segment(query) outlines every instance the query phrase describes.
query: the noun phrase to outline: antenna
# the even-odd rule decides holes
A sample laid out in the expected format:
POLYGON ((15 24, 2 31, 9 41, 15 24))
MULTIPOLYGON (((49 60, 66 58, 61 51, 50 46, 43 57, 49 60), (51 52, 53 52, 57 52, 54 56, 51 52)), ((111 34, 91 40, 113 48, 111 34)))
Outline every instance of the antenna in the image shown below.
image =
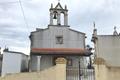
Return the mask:
POLYGON ((60 2, 60 0, 57 1, 60 2))

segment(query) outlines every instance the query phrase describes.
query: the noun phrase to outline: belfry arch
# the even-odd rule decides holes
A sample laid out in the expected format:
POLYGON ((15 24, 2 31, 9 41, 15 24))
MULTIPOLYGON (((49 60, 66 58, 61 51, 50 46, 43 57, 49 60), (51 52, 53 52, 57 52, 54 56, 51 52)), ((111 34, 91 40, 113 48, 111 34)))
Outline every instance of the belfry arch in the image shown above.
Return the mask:
POLYGON ((51 4, 50 13, 50 25, 60 25, 63 26, 61 25, 68 26, 68 13, 67 6, 65 4, 65 8, 62 8, 61 4, 59 3, 55 6, 57 7, 53 7, 53 4, 51 4))

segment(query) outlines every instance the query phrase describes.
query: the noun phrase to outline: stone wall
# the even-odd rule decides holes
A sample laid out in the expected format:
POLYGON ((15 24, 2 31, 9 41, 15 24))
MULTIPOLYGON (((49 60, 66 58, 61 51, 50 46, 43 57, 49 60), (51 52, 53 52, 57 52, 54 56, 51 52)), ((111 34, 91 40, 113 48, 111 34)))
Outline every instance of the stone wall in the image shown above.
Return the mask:
POLYGON ((95 66, 95 80, 120 80, 120 67, 109 66, 104 60, 99 58, 99 60, 98 58, 95 62, 94 68, 95 66))
POLYGON ((0 80, 66 80, 66 60, 63 58, 58 58, 56 61, 56 66, 54 66, 50 68, 39 72, 35 72, 21 73, 8 75, 4 77, 1 77, 0 80))

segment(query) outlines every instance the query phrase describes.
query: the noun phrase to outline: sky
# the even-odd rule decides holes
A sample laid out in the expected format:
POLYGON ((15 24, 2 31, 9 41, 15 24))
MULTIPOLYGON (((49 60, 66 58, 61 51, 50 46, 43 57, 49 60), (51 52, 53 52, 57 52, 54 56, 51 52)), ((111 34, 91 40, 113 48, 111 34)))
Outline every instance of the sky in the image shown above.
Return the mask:
MULTIPOLYGON (((29 54, 30 50, 30 42, 29 38, 30 32, 35 31, 36 28, 45 28, 48 26, 49 22, 49 9, 52 2, 55 7, 58 2, 58 0, 21 0, 21 2, 25 17, 25 21, 24 19, 21 7, 19 1, 20 0, 0 0, 0 46, 3 48, 7 47, 11 50, 14 51, 23 52, 27 54, 29 54)), ((60 2, 63 7, 66 5, 67 5, 69 12, 68 11, 69 18, 69 22, 70 28, 74 29, 78 31, 86 33, 87 38, 86 40, 86 44, 90 44, 92 46, 91 38, 92 36, 93 26, 93 22, 95 22, 98 33, 98 34, 103 35, 110 35, 112 34, 114 30, 114 26, 118 27, 117 28, 118 34, 120 31, 120 0, 60 0, 60 2)))

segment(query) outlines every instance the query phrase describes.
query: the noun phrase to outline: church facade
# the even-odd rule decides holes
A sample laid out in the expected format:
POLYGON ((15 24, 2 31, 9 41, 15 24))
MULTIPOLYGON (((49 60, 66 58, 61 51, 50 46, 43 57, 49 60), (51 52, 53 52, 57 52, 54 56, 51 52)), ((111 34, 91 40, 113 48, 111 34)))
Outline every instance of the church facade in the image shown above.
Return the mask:
POLYGON ((66 5, 64 8, 63 8, 59 2, 55 7, 51 3, 50 14, 50 22, 48 26, 49 27, 45 29, 41 29, 37 28, 36 31, 31 32, 30 39, 31 43, 30 64, 30 71, 37 71, 44 70, 51 67, 55 65, 55 60, 59 57, 64 57, 67 61, 67 68, 74 68, 78 69, 79 67, 84 68, 86 66, 87 68, 87 60, 85 56, 89 56, 88 57, 92 54, 89 50, 85 49, 85 40, 86 36, 85 33, 84 33, 71 29, 69 25, 68 24, 68 10, 66 5), (65 16, 60 16, 63 15, 65 16), (62 17, 64 18, 61 18, 62 17), (79 66, 80 65, 82 66, 79 66))

